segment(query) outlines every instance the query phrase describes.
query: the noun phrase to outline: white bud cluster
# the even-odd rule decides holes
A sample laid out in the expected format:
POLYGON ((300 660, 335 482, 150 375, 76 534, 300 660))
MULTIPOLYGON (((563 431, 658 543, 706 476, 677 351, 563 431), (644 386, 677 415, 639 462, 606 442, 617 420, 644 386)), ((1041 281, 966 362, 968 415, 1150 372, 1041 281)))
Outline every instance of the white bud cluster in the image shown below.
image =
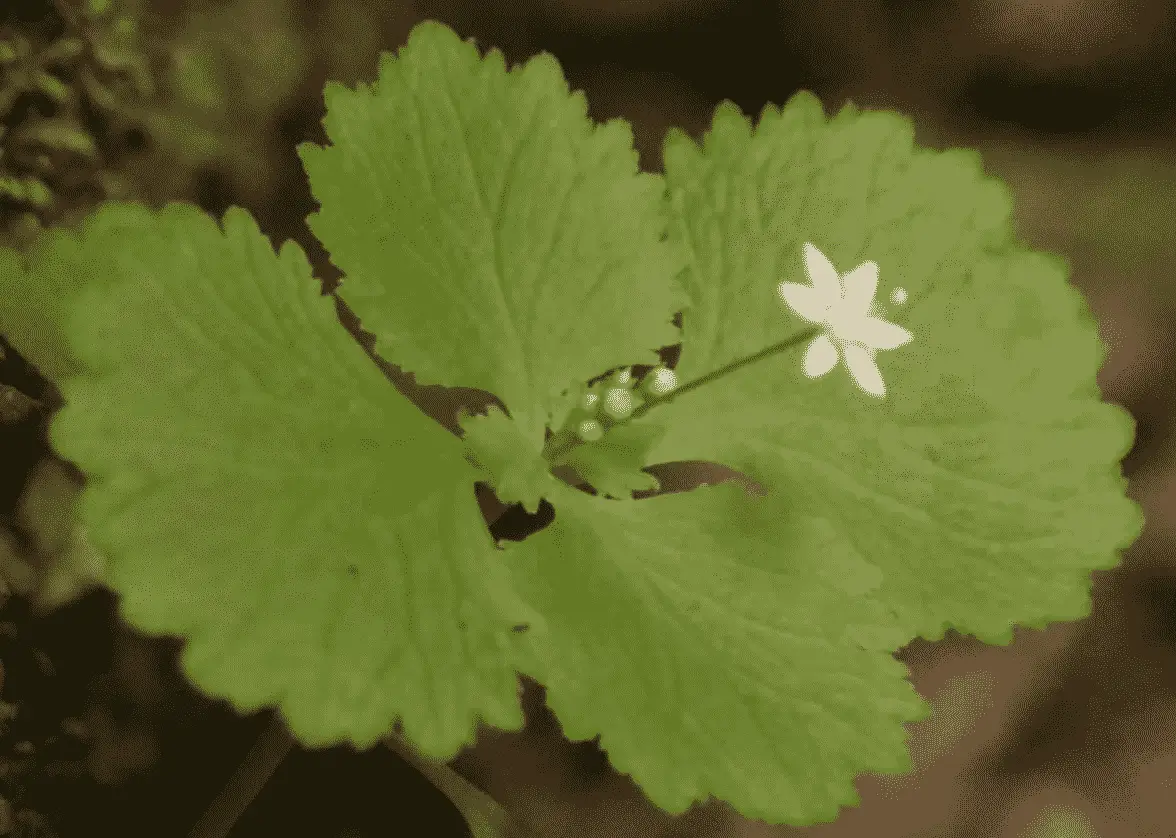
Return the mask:
POLYGON ((568 417, 564 433, 570 433, 584 442, 597 441, 611 425, 625 421, 648 400, 660 398, 675 390, 679 384, 673 371, 660 365, 643 378, 639 389, 630 367, 621 369, 605 379, 585 389, 578 398, 575 408, 568 417))

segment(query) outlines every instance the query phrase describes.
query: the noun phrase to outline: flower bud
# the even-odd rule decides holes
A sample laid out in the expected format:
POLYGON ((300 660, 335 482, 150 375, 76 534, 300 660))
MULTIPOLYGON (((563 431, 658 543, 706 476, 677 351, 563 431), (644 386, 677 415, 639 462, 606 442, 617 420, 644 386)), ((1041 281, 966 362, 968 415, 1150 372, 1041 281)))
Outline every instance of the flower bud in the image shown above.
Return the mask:
POLYGON ((624 387, 613 387, 606 391, 604 398, 604 412, 613 419, 619 421, 624 419, 631 415, 636 406, 632 392, 624 387))
POLYGON ((657 398, 665 395, 677 388, 678 382, 674 371, 664 366, 659 366, 650 372, 643 383, 643 390, 651 397, 657 398))
POLYGON ((603 427, 599 421, 593 420, 585 420, 580 423, 577 429, 577 434, 582 441, 587 442, 593 442, 602 438, 603 434, 603 427))

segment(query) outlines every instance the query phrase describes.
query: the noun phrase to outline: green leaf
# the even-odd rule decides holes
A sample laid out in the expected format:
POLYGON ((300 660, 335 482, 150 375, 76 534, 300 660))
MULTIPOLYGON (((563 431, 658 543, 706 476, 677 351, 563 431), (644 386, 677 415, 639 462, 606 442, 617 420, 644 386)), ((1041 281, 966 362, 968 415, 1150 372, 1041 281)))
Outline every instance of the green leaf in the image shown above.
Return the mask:
POLYGON ((352 90, 333 84, 326 88, 328 146, 301 145, 299 151, 320 209, 307 222, 346 277, 339 293, 377 339, 377 351, 424 382, 478 388, 497 394, 538 451, 545 427, 569 385, 623 364, 656 363, 655 349, 679 341, 671 321, 684 299, 673 280, 682 260, 665 240, 664 184, 659 176, 638 173, 631 128, 620 119, 596 126, 587 117, 583 93, 571 94, 556 60, 545 53, 508 72, 501 54, 493 50, 484 57, 440 23, 418 24, 397 56, 383 55, 377 82, 352 90))
POLYGON ((660 485, 655 477, 641 470, 647 463, 647 454, 665 430, 651 423, 617 425, 598 441, 573 447, 566 456, 559 458, 556 464, 566 464, 601 494, 618 499, 631 498, 633 492, 657 490, 660 485))
POLYGON ((675 814, 711 795, 730 802, 745 816, 775 823, 806 824, 835 818, 838 806, 858 803, 853 779, 862 772, 901 773, 911 769, 902 723, 922 718, 928 710, 905 678, 906 669, 888 653, 896 641, 889 614, 863 594, 880 581, 876 568, 841 550, 828 522, 780 511, 729 482, 688 492, 620 502, 589 496, 562 485, 552 494, 556 521, 521 543, 506 545, 506 558, 519 592, 547 617, 543 636, 522 635, 520 668, 547 686, 547 700, 570 740, 599 737, 615 769, 632 775, 653 803, 675 814))
POLYGON ((1113 567, 1141 529, 1140 509, 1126 497, 1119 461, 1132 444, 1133 422, 1124 409, 1101 402, 1095 375, 1105 356, 1093 318, 1059 259, 1021 247, 1012 234, 1008 191, 984 173, 974 152, 917 150, 909 121, 891 113, 860 113, 850 106, 828 121, 814 97, 799 94, 782 110, 767 108, 755 130, 732 106, 720 106, 702 149, 679 132, 667 141, 665 161, 675 215, 673 234, 692 255, 683 279, 692 301, 684 315, 682 356, 676 369, 684 386, 647 415, 669 429, 649 461, 708 460, 739 470, 767 488, 780 511, 834 521, 844 549, 859 553, 882 570, 880 597, 912 635, 939 638, 948 625, 996 644, 1009 642, 1014 623, 1036 627, 1089 614, 1090 571, 1113 567), (903 287, 909 300, 881 312, 914 334, 913 343, 876 356, 889 392, 880 400, 863 394, 841 367, 816 380, 802 373, 802 357, 813 328, 781 303, 775 292, 779 281, 806 283, 801 245, 813 242, 843 273, 870 259, 880 266, 879 300, 903 287))
POLYGON ((53 446, 89 476, 79 511, 90 538, 109 560, 108 577, 131 624, 148 633, 186 636, 183 665, 197 686, 246 712, 277 703, 298 739, 315 748, 348 739, 363 749, 388 732, 400 716, 406 737, 426 755, 447 758, 471 738, 476 717, 508 729, 523 723, 508 648, 511 625, 537 619, 508 593, 501 563, 474 498, 475 471, 463 460, 461 443, 402 396, 342 328, 299 247, 288 242, 277 255, 246 212, 232 208, 219 226, 193 206, 170 205, 157 215, 136 205, 111 204, 90 217, 76 236, 59 235, 52 263, 77 273, 82 292, 70 301, 63 331, 83 367, 61 385, 66 405, 50 427, 53 446))
POLYGON ((469 458, 493 488, 499 500, 505 504, 521 503, 527 512, 534 514, 553 480, 547 462, 533 449, 517 424, 496 407, 491 406, 486 415, 460 416, 459 421, 462 428, 469 458))

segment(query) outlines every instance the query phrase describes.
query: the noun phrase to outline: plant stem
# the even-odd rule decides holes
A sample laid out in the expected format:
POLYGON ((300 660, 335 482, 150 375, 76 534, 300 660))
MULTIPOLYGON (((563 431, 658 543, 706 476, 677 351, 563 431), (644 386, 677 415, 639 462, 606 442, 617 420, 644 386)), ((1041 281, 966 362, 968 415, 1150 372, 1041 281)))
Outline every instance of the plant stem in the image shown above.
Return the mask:
MULTIPOLYGON (((279 713, 274 713, 266 728, 261 733, 236 771, 190 832, 187 838, 226 838, 237 821, 261 791, 295 744, 279 713)), ((495 800, 468 781, 444 762, 423 757, 396 734, 384 739, 384 744, 420 773, 453 803, 469 827, 472 838, 528 838, 530 832, 507 813, 495 800)))
POLYGON ((237 821, 261 791, 295 744, 279 714, 274 713, 265 729, 261 733, 236 771, 190 832, 188 838, 226 838, 237 821))
POLYGON ((444 762, 423 757, 399 736, 394 734, 384 739, 384 744, 412 766, 449 799, 462 816, 469 828, 472 838, 522 838, 528 834, 497 801, 465 779, 444 762))

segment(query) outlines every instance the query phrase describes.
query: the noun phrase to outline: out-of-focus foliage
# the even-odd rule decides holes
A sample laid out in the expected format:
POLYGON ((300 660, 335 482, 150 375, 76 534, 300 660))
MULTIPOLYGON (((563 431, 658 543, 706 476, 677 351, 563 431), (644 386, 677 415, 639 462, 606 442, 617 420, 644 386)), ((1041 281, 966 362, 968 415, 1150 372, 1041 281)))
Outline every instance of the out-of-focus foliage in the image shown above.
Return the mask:
POLYGON ((152 106, 142 114, 151 145, 149 151, 153 182, 143 184, 145 196, 156 203, 187 196, 205 203, 230 202, 256 206, 269 200, 284 155, 292 156, 279 131, 283 110, 295 104, 314 52, 307 44, 312 35, 303 21, 302 4, 293 0, 232 0, 220 3, 186 0, 153 21, 153 36, 160 47, 155 74, 161 91, 152 106), (221 181, 223 195, 207 195, 210 181, 221 181))
POLYGON ((62 461, 49 457, 42 460, 32 472, 18 503, 14 522, 23 539, 0 528, 0 596, 16 594, 30 598, 37 610, 48 611, 69 603, 101 582, 105 562, 76 524, 75 507, 82 488, 80 482, 62 461))
POLYGON ((55 0, 48 2, 10 5, 0 16, 0 241, 22 244, 41 226, 70 220, 72 210, 128 194, 129 186, 110 164, 136 142, 135 106, 153 93, 152 75, 142 50, 138 24, 115 0, 55 0))
POLYGON ((284 110, 296 105, 314 53, 307 45, 313 35, 303 20, 302 4, 293 0, 230 0, 216 4, 195 0, 164 4, 144 0, 43 0, 23 5, 20 14, 6 2, 0 13, 0 244, 23 246, 43 225, 72 224, 101 201, 139 197, 155 204, 183 196, 204 203, 260 204, 268 201, 282 164, 280 124, 284 110))
POLYGON ((1103 264, 1113 265, 1125 275, 1139 274, 1158 264, 1166 264, 1171 258, 1173 219, 1176 214, 1176 161, 1171 153, 1143 150, 1137 151, 1052 153, 1023 145, 987 148, 985 155, 993 170, 1019 185, 1018 196, 1028 232, 1050 239, 1050 243, 1075 256, 1088 255, 1103 264), (1058 200, 1067 194, 1072 200, 1058 200))

